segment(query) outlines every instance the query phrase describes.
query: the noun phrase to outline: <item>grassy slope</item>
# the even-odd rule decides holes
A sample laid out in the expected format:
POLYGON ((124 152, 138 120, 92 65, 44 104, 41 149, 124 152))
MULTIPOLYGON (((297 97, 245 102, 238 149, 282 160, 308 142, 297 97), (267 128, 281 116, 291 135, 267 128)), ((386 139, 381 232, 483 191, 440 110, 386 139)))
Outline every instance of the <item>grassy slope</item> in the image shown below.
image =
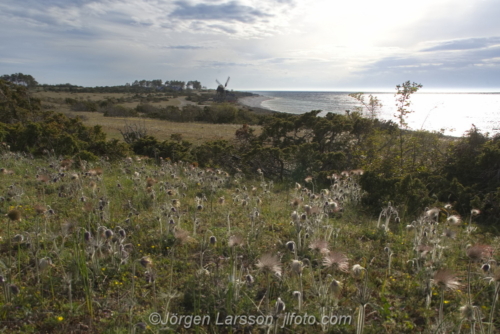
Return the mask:
MULTIPOLYGON (((193 333, 193 329, 170 324, 171 331, 161 330, 164 326, 150 324, 149 316, 153 312, 160 312, 164 320, 167 311, 182 315, 210 315, 211 324, 198 327, 199 332, 221 333, 236 332, 244 328, 255 334, 264 330, 257 326, 224 326, 214 324, 218 313, 222 319, 227 315, 273 315, 278 297, 286 303, 286 312, 314 315, 318 320, 323 315, 352 316, 352 325, 286 325, 284 333, 308 333, 313 332, 354 333, 361 304, 366 305, 364 333, 409 333, 426 332, 437 328, 441 288, 430 281, 438 268, 450 268, 462 284, 458 291, 443 290, 444 321, 439 328, 455 332, 479 325, 470 321, 461 322, 458 308, 465 304, 468 261, 465 249, 467 244, 498 244, 493 236, 472 230, 468 220, 457 226, 447 226, 444 221, 449 210, 441 209, 441 224, 431 224, 429 217, 413 217, 398 224, 391 218, 387 230, 377 223, 377 217, 369 218, 361 215, 355 178, 338 180, 329 192, 316 190, 312 197, 313 183, 302 184, 310 189, 305 191, 286 185, 274 185, 266 179, 245 179, 243 175, 229 176, 223 173, 202 170, 185 165, 151 165, 144 161, 124 161, 112 164, 103 161, 80 169, 71 169, 60 176, 58 159, 32 160, 20 154, 4 153, 1 167, 13 172, 0 174, 0 214, 20 210, 23 220, 8 223, 8 217, 1 218, 1 273, 6 281, 1 288, 0 325, 10 332, 28 333, 35 332, 66 333, 71 330, 98 333, 132 333, 144 326, 147 333, 193 333), (338 201, 340 213, 331 205, 324 211, 324 203, 338 197, 347 199, 338 201), (355 263, 369 269, 359 277, 350 270, 355 263), (36 261, 52 259, 53 267, 37 268, 36 261), (102 176, 85 176, 85 172, 97 167, 103 170, 102 176), (263 254, 277 255, 277 263, 266 263, 263 254), (53 208, 54 213, 36 214, 36 207, 53 208), (421 244, 432 248, 426 256, 416 249, 421 244), (285 244, 294 240, 297 251, 293 253, 285 244), (23 235, 24 242, 8 241, 17 234, 23 235), (447 229, 457 234, 452 238, 441 236, 447 229), (291 261, 297 257, 304 266, 294 267, 291 261), (301 307, 293 291, 302 291, 301 307), (84 241, 84 231, 91 232, 92 241, 84 241), (336 251, 347 255, 347 267, 336 251), (404 228, 414 219, 418 220, 411 230, 404 228), (119 238, 120 227, 126 232, 126 239, 119 238), (41 174, 54 181, 42 182, 41 174), (431 296, 430 305, 426 307, 426 295, 431 296), (212 236, 217 240, 212 245, 209 240, 212 236), (307 205, 314 208, 309 215, 307 205), (249 283, 249 274, 255 282, 249 283), (109 237, 103 232, 110 229, 109 237)), ((487 321, 495 284, 488 284, 480 268, 483 261, 471 263, 471 286, 473 302, 487 321)), ((283 332, 278 328, 270 328, 270 332, 283 332)))

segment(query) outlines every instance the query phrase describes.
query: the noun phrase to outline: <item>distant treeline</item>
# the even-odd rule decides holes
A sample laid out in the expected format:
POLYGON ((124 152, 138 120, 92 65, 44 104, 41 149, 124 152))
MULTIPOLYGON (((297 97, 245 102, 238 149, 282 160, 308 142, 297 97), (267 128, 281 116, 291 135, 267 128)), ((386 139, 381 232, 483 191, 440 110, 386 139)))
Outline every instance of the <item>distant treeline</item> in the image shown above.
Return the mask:
POLYGON ((23 85, 30 88, 38 87, 47 91, 92 92, 105 92, 109 93, 114 92, 141 92, 153 90, 170 91, 197 90, 205 89, 198 80, 183 81, 179 80, 168 80, 164 82, 160 79, 150 80, 136 80, 131 83, 127 83, 123 85, 94 87, 84 87, 70 84, 70 83, 50 85, 48 84, 39 84, 33 76, 21 73, 9 74, 1 75, 0 79, 11 82, 18 85, 23 85))

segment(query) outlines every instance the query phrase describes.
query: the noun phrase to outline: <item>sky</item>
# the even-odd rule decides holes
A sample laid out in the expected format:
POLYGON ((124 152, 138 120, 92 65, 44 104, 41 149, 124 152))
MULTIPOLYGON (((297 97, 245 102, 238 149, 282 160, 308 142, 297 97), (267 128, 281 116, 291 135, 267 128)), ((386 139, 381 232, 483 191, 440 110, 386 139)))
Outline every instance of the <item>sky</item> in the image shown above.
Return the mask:
POLYGON ((131 83, 135 80, 197 80, 209 88, 217 88, 216 79, 222 82, 231 77, 228 89, 245 90, 393 91, 395 86, 408 80, 423 84, 423 91, 500 91, 500 0, 425 0, 411 1, 389 0, 175 0, 1 0, 0 5, 0 75, 18 73, 31 74, 39 83, 54 84, 70 83, 81 86, 111 86, 131 83))

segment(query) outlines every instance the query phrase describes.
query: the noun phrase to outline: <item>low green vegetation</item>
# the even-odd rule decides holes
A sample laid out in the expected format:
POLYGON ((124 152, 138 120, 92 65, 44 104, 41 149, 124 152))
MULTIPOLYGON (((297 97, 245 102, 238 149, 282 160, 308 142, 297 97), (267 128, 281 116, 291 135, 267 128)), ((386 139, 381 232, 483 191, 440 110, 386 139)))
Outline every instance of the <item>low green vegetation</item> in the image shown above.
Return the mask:
POLYGON ((497 332, 500 326, 497 302, 500 285, 500 271, 495 260, 498 242, 498 219, 500 212, 500 137, 490 137, 473 127, 464 138, 447 138, 438 133, 410 132, 393 123, 362 117, 363 109, 344 115, 329 114, 318 118, 319 110, 299 115, 272 114, 262 118, 261 132, 257 135, 252 125, 242 124, 231 140, 215 140, 196 145, 184 140, 180 132, 163 141, 148 134, 147 129, 131 126, 122 130, 124 141, 108 140, 100 127, 87 128, 80 120, 42 109, 42 102, 32 97, 28 89, 0 80, 0 162, 0 262, 0 328, 9 333, 61 333, 71 331, 102 333, 227 333, 302 333, 315 331, 329 333, 394 333, 497 332))

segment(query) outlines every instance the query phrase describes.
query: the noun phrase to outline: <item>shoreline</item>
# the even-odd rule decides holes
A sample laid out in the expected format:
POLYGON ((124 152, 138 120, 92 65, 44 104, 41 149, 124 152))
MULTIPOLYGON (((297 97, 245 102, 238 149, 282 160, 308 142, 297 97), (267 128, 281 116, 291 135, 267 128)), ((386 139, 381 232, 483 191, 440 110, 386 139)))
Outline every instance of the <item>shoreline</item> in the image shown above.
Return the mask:
POLYGON ((255 94, 257 95, 242 97, 237 99, 237 103, 241 106, 249 109, 252 111, 259 113, 264 113, 268 114, 277 113, 279 112, 262 106, 262 102, 269 100, 272 100, 273 98, 260 95, 255 94))

